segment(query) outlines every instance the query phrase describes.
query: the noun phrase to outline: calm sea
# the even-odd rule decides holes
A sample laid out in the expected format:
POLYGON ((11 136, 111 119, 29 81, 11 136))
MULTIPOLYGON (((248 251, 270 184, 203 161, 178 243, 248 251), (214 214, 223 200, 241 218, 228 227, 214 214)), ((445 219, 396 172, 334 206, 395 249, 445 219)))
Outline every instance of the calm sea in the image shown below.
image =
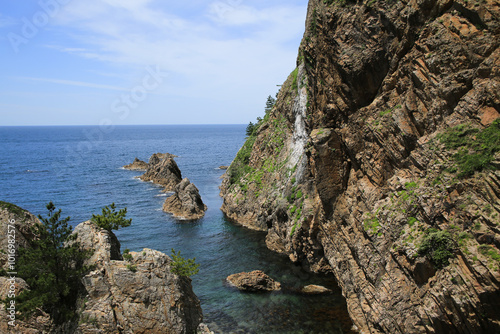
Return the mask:
POLYGON ((53 127, 0 127, 0 200, 11 202, 36 214, 46 214, 45 206, 50 200, 63 210, 63 217, 71 216, 72 226, 87 220, 104 206, 115 202, 119 208, 128 207, 128 217, 133 219, 131 226, 116 232, 123 249, 128 248, 135 252, 149 247, 170 254, 171 247, 180 251, 184 257, 194 257, 201 265, 199 274, 193 276, 193 289, 201 301, 206 323, 217 333, 346 333, 351 325, 346 312, 345 302, 333 278, 309 274, 283 257, 271 252, 265 247, 264 234, 240 227, 226 220, 220 210, 222 201, 219 195, 220 178, 223 173, 218 166, 229 165, 244 141, 245 125, 177 125, 173 126, 121 126, 111 129, 77 126, 53 127), (125 170, 120 167, 133 161, 135 157, 147 161, 152 153, 167 152, 177 155, 176 161, 184 177, 188 177, 199 189, 208 210, 204 218, 194 223, 179 223, 160 209, 166 197, 160 187, 135 179, 142 173, 125 170), (225 284, 224 279, 231 273, 262 269, 285 286, 284 291, 270 294, 253 294, 241 293, 225 284), (295 290, 305 284, 321 284, 334 289, 334 293, 327 296, 303 296, 295 290))

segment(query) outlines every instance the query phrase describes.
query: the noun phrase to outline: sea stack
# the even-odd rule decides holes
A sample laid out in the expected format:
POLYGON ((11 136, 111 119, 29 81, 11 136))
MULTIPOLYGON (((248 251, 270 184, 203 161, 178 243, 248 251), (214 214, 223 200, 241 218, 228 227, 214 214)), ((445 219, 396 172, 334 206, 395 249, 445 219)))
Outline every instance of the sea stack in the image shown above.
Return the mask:
POLYGON ((165 187, 164 192, 173 191, 176 185, 179 184, 182 179, 181 172, 174 160, 175 155, 168 153, 155 153, 150 157, 147 168, 146 173, 139 177, 142 181, 150 181, 156 184, 159 184, 165 187))
POLYGON ((190 182, 186 177, 175 187, 175 193, 171 196, 167 198, 163 206, 163 211, 173 214, 176 218, 187 220, 194 220, 202 218, 207 210, 207 206, 203 202, 196 186, 190 182))

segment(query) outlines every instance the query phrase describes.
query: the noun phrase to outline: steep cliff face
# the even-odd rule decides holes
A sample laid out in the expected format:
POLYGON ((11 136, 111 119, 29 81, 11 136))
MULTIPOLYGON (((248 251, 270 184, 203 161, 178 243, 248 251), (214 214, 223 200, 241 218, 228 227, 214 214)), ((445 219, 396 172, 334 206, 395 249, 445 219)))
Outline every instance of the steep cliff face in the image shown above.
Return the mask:
POLYGON ((267 246, 316 271, 333 271, 342 289, 352 320, 362 333, 476 333, 500 331, 499 284, 500 162, 500 70, 500 9, 497 1, 426 0, 408 1, 336 1, 310 0, 304 37, 300 46, 297 66, 280 90, 276 105, 260 124, 256 134, 249 138, 229 168, 221 188, 224 199, 222 209, 228 217, 248 227, 267 231, 267 246))

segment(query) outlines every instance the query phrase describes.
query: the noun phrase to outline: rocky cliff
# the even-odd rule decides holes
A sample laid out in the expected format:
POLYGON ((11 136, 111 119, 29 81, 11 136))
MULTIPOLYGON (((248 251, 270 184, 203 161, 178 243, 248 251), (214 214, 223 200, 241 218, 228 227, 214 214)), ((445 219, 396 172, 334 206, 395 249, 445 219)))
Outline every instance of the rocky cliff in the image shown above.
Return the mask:
POLYGON ((297 66, 281 88, 275 107, 264 118, 239 152, 227 172, 221 188, 224 200, 222 209, 229 218, 249 228, 267 231, 266 242, 269 248, 288 255, 292 261, 302 263, 314 271, 333 272, 343 291, 352 320, 361 333, 491 333, 500 331, 500 253, 499 217, 500 209, 500 120, 500 50, 500 9, 497 1, 430 0, 390 1, 309 0, 305 35, 300 45, 297 66))
MULTIPOLYGON (((17 316, 15 328, 7 324, 8 314, 4 307, 0 307, 0 317, 5 320, 0 323, 0 332, 5 333, 170 333, 196 333, 203 318, 199 300, 193 292, 190 278, 178 276, 170 272, 171 259, 163 253, 149 249, 138 252, 129 252, 125 261, 120 251, 120 244, 113 232, 99 228, 89 221, 78 225, 73 231, 78 234, 77 240, 83 248, 94 252, 85 265, 92 266, 92 271, 82 278, 83 287, 79 294, 76 310, 77 319, 61 326, 55 326, 49 315, 40 310, 31 318, 22 320, 17 316)), ((17 224, 24 225, 18 227, 19 231, 27 230, 29 224, 38 223, 37 219, 28 212, 8 203, 0 202, 0 217, 4 225, 4 219, 15 220, 17 224)), ((0 276, 0 293, 2 299, 6 297, 12 285, 7 276, 0 276)), ((16 295, 28 287, 25 281, 17 277, 15 283, 16 295)), ((24 242, 23 247, 29 247, 29 241, 33 236, 22 238, 18 235, 20 242, 24 242)), ((6 234, 1 234, 2 239, 7 239, 6 234)))

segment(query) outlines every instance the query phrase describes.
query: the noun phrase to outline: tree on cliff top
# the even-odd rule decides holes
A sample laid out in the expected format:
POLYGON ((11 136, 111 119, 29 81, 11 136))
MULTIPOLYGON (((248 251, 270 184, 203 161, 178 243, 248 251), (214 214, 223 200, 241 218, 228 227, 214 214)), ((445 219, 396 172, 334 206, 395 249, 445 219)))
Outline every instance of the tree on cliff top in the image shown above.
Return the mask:
POLYGON ((31 248, 20 248, 17 266, 18 275, 26 281, 30 288, 19 294, 16 299, 18 309, 23 316, 29 316, 37 309, 41 309, 50 314, 56 323, 62 323, 73 318, 78 291, 81 286, 81 279, 90 268, 83 265, 84 260, 90 256, 90 252, 81 250, 80 244, 75 241, 78 235, 72 233, 72 227, 68 225, 69 217, 60 220, 61 208, 57 212, 54 203, 50 202, 46 207, 48 211, 47 217, 38 216, 42 224, 32 226, 32 233, 38 237, 31 241, 31 248))
POLYGON ((116 211, 115 203, 112 203, 109 207, 107 206, 102 209, 102 215, 92 215, 91 221, 95 223, 99 227, 105 229, 109 231, 113 230, 117 230, 123 227, 127 227, 131 225, 132 219, 125 219, 126 214, 127 212, 127 208, 122 209, 118 211, 116 211))

